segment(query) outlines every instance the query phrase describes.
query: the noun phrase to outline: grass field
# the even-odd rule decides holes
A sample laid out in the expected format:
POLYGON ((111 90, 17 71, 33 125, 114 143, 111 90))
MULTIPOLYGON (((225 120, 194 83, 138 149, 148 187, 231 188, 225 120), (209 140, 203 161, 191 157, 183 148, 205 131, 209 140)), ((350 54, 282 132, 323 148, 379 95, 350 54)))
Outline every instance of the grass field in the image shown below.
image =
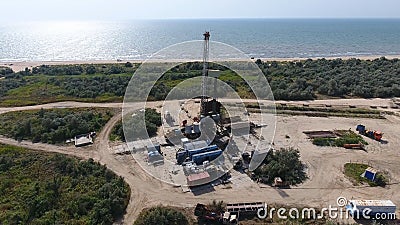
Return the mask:
POLYGON ((344 173, 350 180, 354 185, 359 185, 365 183, 369 184, 371 186, 385 186, 387 182, 387 180, 383 174, 378 174, 375 180, 375 182, 369 180, 361 176, 364 172, 369 166, 370 165, 355 163, 346 163, 344 166, 344 173))

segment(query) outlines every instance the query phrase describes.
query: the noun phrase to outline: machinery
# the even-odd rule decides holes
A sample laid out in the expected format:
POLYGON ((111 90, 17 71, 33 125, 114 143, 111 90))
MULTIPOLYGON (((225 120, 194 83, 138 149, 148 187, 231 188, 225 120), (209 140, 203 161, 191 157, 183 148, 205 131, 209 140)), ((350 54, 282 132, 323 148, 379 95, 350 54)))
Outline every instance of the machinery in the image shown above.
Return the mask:
POLYGON ((356 131, 358 131, 360 135, 361 134, 377 141, 381 141, 382 139, 383 133, 380 131, 371 130, 367 130, 365 126, 361 124, 359 124, 358 126, 357 124, 356 131))
POLYGON ((197 204, 195 208, 194 215, 204 220, 211 221, 220 221, 221 219, 221 212, 215 212, 207 208, 208 207, 204 205, 199 203, 200 204, 197 204))

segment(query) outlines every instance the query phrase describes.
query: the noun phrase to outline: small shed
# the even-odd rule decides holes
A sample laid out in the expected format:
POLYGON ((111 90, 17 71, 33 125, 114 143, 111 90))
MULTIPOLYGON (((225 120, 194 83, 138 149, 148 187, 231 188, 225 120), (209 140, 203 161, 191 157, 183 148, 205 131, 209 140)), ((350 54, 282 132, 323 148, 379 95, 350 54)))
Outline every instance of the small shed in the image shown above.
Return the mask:
POLYGON ((75 147, 79 147, 88 145, 93 144, 93 139, 91 134, 84 134, 80 135, 75 136, 74 140, 75 146, 75 147))
POLYGON ((363 175, 363 177, 364 177, 371 181, 374 181, 376 177, 376 175, 378 172, 377 170, 371 167, 368 167, 365 171, 363 175))
POLYGON ((200 173, 191 174, 188 176, 187 177, 187 184, 190 186, 197 186, 209 183, 210 182, 211 182, 210 176, 208 172, 205 171, 200 173))

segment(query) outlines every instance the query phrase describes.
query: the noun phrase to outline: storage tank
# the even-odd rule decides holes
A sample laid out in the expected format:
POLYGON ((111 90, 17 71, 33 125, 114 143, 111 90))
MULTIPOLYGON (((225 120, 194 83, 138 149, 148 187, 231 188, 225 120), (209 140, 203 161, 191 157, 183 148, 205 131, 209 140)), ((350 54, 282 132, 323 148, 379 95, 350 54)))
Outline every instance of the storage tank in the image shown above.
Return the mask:
POLYGON ((200 132, 200 124, 198 122, 194 122, 193 125, 193 129, 196 134, 199 134, 200 132))
POLYGON ((186 126, 185 127, 185 134, 191 134, 192 132, 192 126, 188 125, 186 126))

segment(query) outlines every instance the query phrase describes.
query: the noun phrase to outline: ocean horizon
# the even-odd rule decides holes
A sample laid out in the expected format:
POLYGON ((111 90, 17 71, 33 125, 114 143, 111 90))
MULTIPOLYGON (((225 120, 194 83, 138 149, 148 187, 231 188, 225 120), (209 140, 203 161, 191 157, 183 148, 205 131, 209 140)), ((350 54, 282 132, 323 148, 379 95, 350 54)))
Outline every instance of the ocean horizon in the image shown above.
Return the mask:
POLYGON ((143 60, 160 50, 171 45, 186 41, 201 40, 203 32, 207 30, 211 32, 211 40, 226 43, 242 51, 250 57, 259 58, 301 58, 330 57, 393 56, 400 55, 400 19, 180 19, 171 19, 167 20, 152 20, 105 22, 89 22, 81 21, 67 22, 61 21, 53 22, 34 22, 7 24, 0 24, 0 62, 35 61, 75 61, 127 59, 143 60))

